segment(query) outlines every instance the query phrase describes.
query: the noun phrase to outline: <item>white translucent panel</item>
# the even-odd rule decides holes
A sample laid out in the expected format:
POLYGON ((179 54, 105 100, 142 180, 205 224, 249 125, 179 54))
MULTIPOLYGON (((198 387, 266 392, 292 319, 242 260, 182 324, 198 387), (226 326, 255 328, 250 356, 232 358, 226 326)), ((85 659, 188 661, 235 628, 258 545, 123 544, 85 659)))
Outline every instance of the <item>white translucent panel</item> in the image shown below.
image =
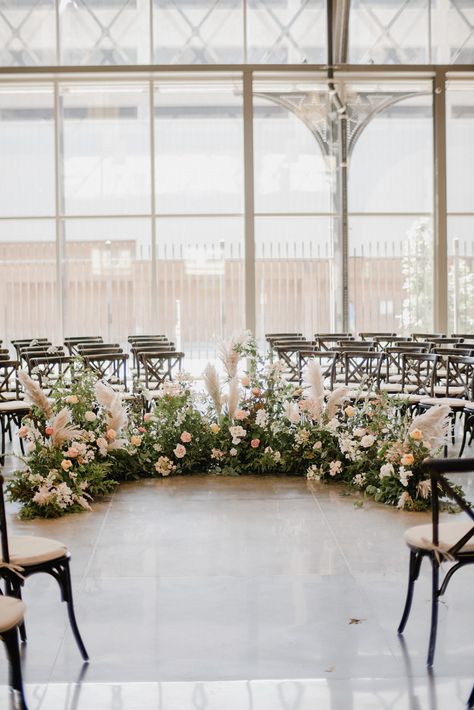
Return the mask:
POLYGON ((330 208, 331 189, 333 182, 332 161, 323 154, 321 146, 301 117, 286 108, 278 105, 272 97, 278 100, 283 96, 290 98, 290 93, 267 92, 261 91, 254 100, 254 159, 255 181, 255 208, 257 212, 328 212, 330 208), (262 97, 265 92, 269 98, 262 97))
POLYGON ((107 84, 98 82, 93 84, 72 84, 61 87, 63 126, 64 192, 64 209, 66 214, 74 215, 93 214, 141 214, 150 212, 150 145, 149 122, 149 85, 140 83, 130 84, 113 83, 107 84))
POLYGON ((0 151, 1 159, 0 182, 0 216, 40 216, 53 215, 55 210, 54 145, 54 99, 52 85, 37 84, 30 86, 8 84, 0 87, 0 151))
POLYGON ((247 62, 253 63, 297 64, 302 63, 325 63, 327 54, 327 35, 326 4, 325 0, 247 0, 247 62))
POLYGON ((223 82, 171 82, 157 84, 155 88, 155 171, 156 205, 157 213, 238 213, 243 211, 243 147, 242 88, 239 80, 223 82))
POLYGON ((452 82, 448 85, 447 98, 447 178, 448 212, 467 212, 474 211, 474 83, 452 82))
POLYGON ((463 333, 474 333, 474 214, 463 216, 448 216, 448 290, 449 328, 450 332, 463 333))
POLYGON ((241 217, 218 216, 213 218, 198 217, 158 218, 156 222, 158 295, 156 304, 159 332, 164 332, 190 357, 201 360, 204 367, 206 359, 214 357, 220 339, 229 337, 244 328, 244 262, 243 221, 241 217))
POLYGON ((474 3, 469 0, 432 0, 431 16, 432 30, 433 61, 437 63, 474 64, 474 3))
POLYGON ((420 64, 429 62, 430 36, 430 25, 429 0, 351 0, 350 20, 349 63, 376 64, 420 64))
POLYGON ((150 62, 149 0, 61 0, 59 4, 60 32, 61 42, 60 55, 62 65, 113 65, 142 64, 150 62))
MULTIPOLYGON (((402 99, 374 116, 363 130, 355 145, 349 167, 349 209, 354 212, 427 212, 432 210, 433 196, 433 145, 431 96, 419 96, 403 100, 404 92, 394 89, 393 97, 402 99)), ((368 90, 368 96, 373 95, 375 104, 377 98, 376 90, 368 90)))
POLYGON ((65 336, 86 335, 100 335, 108 342, 124 343, 130 334, 152 331, 154 306, 152 296, 151 228, 149 219, 91 219, 65 220, 63 224, 64 238, 63 276, 64 280, 63 304, 65 336))
POLYGON ((0 4, 0 66, 29 66, 52 65, 57 63, 56 42, 56 27, 55 0, 3 0, 0 4))
POLYGON ((330 320, 333 278, 332 269, 331 222, 329 217, 274 216, 270 217, 257 217, 255 221, 257 332, 259 339, 263 342, 265 333, 270 332, 300 331, 310 338, 314 333, 332 330, 330 320))
POLYGON ((0 302, 2 306, 0 310, 0 336, 5 342, 17 338, 47 337, 59 345, 60 331, 57 287, 55 225, 54 220, 1 220, 0 225, 0 302))
POLYGON ((369 330, 392 331, 400 333, 410 333, 416 331, 431 332, 433 325, 433 233, 432 220, 425 215, 411 216, 380 215, 376 216, 350 216, 349 251, 349 329, 356 332, 369 330))
POLYGON ((161 64, 209 64, 242 63, 244 54, 243 49, 244 36, 243 19, 243 0, 202 0, 198 3, 191 0, 153 0, 154 46, 155 62, 161 64))

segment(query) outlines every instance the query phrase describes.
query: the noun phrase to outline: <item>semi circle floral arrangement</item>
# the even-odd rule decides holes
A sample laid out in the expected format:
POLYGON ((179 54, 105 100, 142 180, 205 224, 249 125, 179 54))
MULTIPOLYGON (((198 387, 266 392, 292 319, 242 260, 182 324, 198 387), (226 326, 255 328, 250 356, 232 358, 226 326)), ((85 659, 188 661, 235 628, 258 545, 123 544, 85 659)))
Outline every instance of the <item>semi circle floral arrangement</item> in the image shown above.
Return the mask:
POLYGON ((421 461, 439 451, 449 427, 449 407, 436 405, 423 414, 411 417, 406 402, 361 390, 355 393, 343 385, 327 393, 319 364, 315 360, 309 363, 302 387, 287 381, 283 364, 259 356, 254 339, 247 333, 220 347, 223 375, 209 363, 199 384, 183 372, 175 381, 166 381, 157 393, 142 391, 129 400, 78 363, 79 372, 71 383, 57 379, 48 395, 23 371, 19 376, 31 405, 31 414, 24 419, 19 434, 25 444, 24 467, 14 472, 7 484, 9 499, 20 502, 22 518, 55 517, 89 508, 94 498, 110 493, 121 480, 199 473, 230 475, 275 473, 307 476, 308 480, 343 482, 382 503, 410 510, 423 510, 430 506, 430 484, 421 472, 421 461), (144 398, 149 411, 143 414, 144 398))

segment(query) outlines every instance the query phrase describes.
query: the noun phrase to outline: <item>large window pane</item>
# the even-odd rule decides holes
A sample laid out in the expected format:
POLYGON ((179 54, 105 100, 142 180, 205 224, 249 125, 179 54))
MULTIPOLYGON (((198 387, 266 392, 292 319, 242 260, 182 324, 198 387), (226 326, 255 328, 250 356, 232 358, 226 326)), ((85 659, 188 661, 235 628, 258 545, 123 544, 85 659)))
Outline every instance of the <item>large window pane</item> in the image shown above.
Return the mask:
POLYGON ((191 81, 185 77, 177 77, 155 84, 155 156, 157 233, 157 254, 159 318, 166 322, 165 331, 173 334, 176 342, 195 358, 212 357, 218 339, 230 335, 244 326, 243 233, 243 138, 241 81, 233 77, 191 81))
POLYGON ((0 66, 27 66, 54 65, 57 61, 55 8, 55 0, 3 0, 0 4, 0 66))
POLYGON ((96 82, 92 84, 73 84, 61 87, 62 112, 63 120, 65 213, 71 215, 145 214, 150 212, 150 184, 149 85, 140 83, 130 84, 96 82))
POLYGON ((64 290, 63 294, 64 310, 65 336, 86 335, 101 335, 109 342, 125 342, 129 334, 151 332, 155 327, 153 322, 154 308, 152 289, 150 219, 92 219, 66 220, 63 225, 65 237, 63 268, 64 290))
POLYGON ((373 86, 360 84, 350 87, 362 130, 357 141, 349 144, 353 150, 349 166, 349 292, 350 328, 354 330, 393 330, 398 332, 429 331, 433 326, 433 238, 432 215, 433 191, 432 119, 431 96, 423 96, 428 87, 423 84, 373 86))
POLYGON ((447 186, 448 208, 448 270, 449 306, 449 329, 453 332, 474 333, 474 167, 474 82, 452 82, 448 83, 447 100, 447 186))
POLYGON ((309 337, 317 331, 329 331, 332 324, 334 277, 332 229, 332 203, 334 183, 334 162, 331 158, 332 145, 328 128, 330 118, 327 87, 302 77, 289 81, 282 76, 274 79, 263 75, 254 84, 254 131, 256 282, 257 334, 263 344, 265 332, 301 331, 309 337))
POLYGON ((215 356, 216 345, 222 340, 244 329, 244 278, 243 219, 239 217, 184 217, 157 218, 157 268, 158 294, 157 301, 158 325, 160 332, 164 332, 190 357, 202 361, 201 366, 207 359, 215 356))
POLYGON ((67 65, 115 65, 150 63, 149 35, 149 0, 76 0, 69 2, 59 2, 60 9, 61 63, 67 65))
POLYGON ((316 332, 328 332, 331 328, 330 314, 332 309, 332 257, 330 240, 331 226, 330 217, 275 216, 273 217, 256 217, 256 272, 257 334, 262 343, 266 332, 300 331, 309 338, 316 332))
POLYGON ((2 339, 6 342, 15 338, 48 337, 54 342, 59 344, 61 335, 60 330, 57 288, 55 225, 53 220, 1 220, 0 225, 0 331, 2 339))
POLYGON ((1 159, 0 182, 0 216, 53 216, 55 209, 55 189, 54 166, 55 161, 54 142, 54 97, 52 85, 38 84, 28 86, 6 84, 0 87, 0 151, 1 159))
POLYGON ((198 3, 190 1, 184 2, 177 0, 154 0, 153 16, 154 20, 154 54, 156 63, 165 64, 208 64, 239 63, 243 61, 243 0, 202 0, 198 3))
POLYGON ((251 63, 274 63, 279 64, 322 63, 326 62, 326 39, 327 35, 326 4, 325 0, 247 0, 247 61, 251 63))

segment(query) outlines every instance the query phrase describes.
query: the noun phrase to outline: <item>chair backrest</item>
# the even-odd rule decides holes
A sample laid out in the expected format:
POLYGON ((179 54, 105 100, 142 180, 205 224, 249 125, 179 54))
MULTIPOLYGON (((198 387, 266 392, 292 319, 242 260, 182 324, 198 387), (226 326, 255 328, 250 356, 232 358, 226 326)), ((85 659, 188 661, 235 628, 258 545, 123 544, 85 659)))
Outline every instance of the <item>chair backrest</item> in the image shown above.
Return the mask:
POLYGON ((441 333, 412 333, 411 336, 413 340, 431 341, 434 339, 442 338, 446 336, 445 335, 441 333))
POLYGON ((386 332, 376 331, 374 332, 360 332, 359 337, 364 340, 375 340, 376 338, 379 340, 384 339, 387 337, 395 337, 397 334, 394 332, 386 332))
POLYGON ((75 355, 77 352, 77 348, 78 344, 83 343, 102 343, 103 341, 102 336, 79 336, 75 337, 69 337, 64 339, 64 344, 68 350, 70 355, 75 355))
POLYGON ((433 346, 438 346, 442 347, 457 344, 462 344, 464 339, 459 337, 453 338, 441 337, 443 338, 433 338, 429 340, 435 345, 433 346))
POLYGON ((76 344, 78 354, 92 352, 96 353, 109 352, 123 352, 120 344, 116 343, 90 342, 84 342, 76 344))
POLYGON ((16 399, 19 397, 19 386, 17 378, 17 372, 19 368, 19 362, 16 360, 9 360, 7 361, 0 361, 0 401, 11 401, 13 394, 16 399))
POLYGON ((438 356, 432 353, 426 353, 404 352, 402 355, 402 390, 413 395, 433 396, 435 370, 438 356))
POLYGON ((182 361, 186 355, 182 352, 178 352, 174 351, 141 352, 137 355, 144 370, 145 378, 145 387, 151 391, 159 389, 161 384, 163 384, 167 379, 172 380, 176 369, 181 370, 182 361))
POLYGON ((464 342, 465 341, 474 342, 474 334, 458 333, 452 333, 451 336, 453 338, 462 338, 464 342))
POLYGON ((385 353, 383 353, 367 350, 361 350, 357 349, 343 352, 341 356, 342 357, 344 374, 344 384, 361 386, 365 389, 371 389, 374 385, 378 388, 380 377, 381 368, 385 358, 385 353))
POLYGON ((298 351, 298 358, 299 382, 301 385, 303 378, 304 370, 308 365, 311 360, 315 360, 319 363, 325 386, 332 391, 334 384, 336 362, 338 358, 338 353, 331 351, 321 351, 310 349, 306 350, 298 351))
POLYGON ((439 504, 440 494, 456 502, 460 509, 466 513, 472 522, 470 527, 449 549, 444 552, 453 556, 458 554, 462 556, 462 548, 474 535, 474 512, 471 503, 460 496, 451 483, 445 478, 445 474, 460 474, 474 471, 474 458, 440 458, 436 459, 426 459, 423 463, 423 469, 430 476, 431 488, 431 499, 432 521, 432 542, 434 547, 439 546, 439 504))
POLYGON ((143 334, 141 335, 130 335, 127 339, 129 343, 131 343, 149 340, 167 340, 167 336, 164 334, 143 334))
POLYGON ((417 341, 408 340, 406 341, 396 341, 392 346, 403 348, 408 351, 411 350, 417 352, 421 347, 423 352, 430 352, 433 347, 433 343, 421 340, 417 341))
POLYGON ((23 347, 34 347, 38 345, 43 345, 47 347, 53 343, 47 338, 31 338, 27 339, 16 339, 11 341, 11 342, 15 349, 18 357, 20 349, 23 347))
POLYGON ((122 353, 99 354, 84 354, 82 358, 85 365, 96 373, 99 378, 108 382, 113 385, 123 386, 126 391, 127 387, 127 370, 126 366, 129 355, 122 353))
POLYGON ((448 355, 446 363, 446 396, 449 397, 454 388, 458 389, 463 388, 463 391, 456 394, 457 397, 461 397, 471 401, 474 401, 474 357, 453 355, 448 355))
POLYGON ((316 334, 315 336, 316 346, 318 350, 329 350, 338 345, 341 340, 350 340, 355 341, 355 338, 353 336, 345 334, 316 334))
POLYGON ((60 377, 68 377, 71 381, 74 379, 73 366, 74 361, 72 356, 60 355, 55 356, 41 357, 29 357, 28 362, 29 375, 37 375, 39 385, 42 389, 46 389, 51 386, 51 380, 56 380, 60 377))

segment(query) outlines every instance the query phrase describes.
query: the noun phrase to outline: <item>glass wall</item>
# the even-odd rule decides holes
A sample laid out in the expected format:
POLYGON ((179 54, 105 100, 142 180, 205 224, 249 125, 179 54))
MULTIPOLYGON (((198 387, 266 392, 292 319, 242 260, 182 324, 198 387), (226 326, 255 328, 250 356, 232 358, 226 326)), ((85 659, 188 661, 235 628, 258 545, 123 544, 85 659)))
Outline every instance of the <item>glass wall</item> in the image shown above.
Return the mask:
POLYGON ((99 0, 3 0, 0 4, 0 66, 88 66, 162 64, 167 65, 180 64, 193 65, 253 63, 272 64, 325 63, 327 50, 326 0, 198 0, 99 0))
POLYGON ((327 126, 327 86, 299 78, 291 80, 262 78, 256 78, 254 86, 255 243, 256 255, 256 287, 257 333, 262 340, 265 332, 298 331, 310 335, 316 331, 328 331, 331 326, 332 260, 332 193, 334 184, 333 165, 330 159, 326 131, 318 131, 318 122, 322 118, 327 126))
POLYGON ((156 221, 156 258, 158 290, 156 308, 158 327, 176 342, 177 346, 197 358, 206 358, 212 353, 218 340, 244 328, 243 165, 242 81, 240 77, 209 77, 192 81, 185 77, 164 77, 154 85, 154 142, 156 221))
POLYGON ((448 284, 449 328, 452 333, 471 333, 474 328, 474 143, 474 82, 460 81, 452 81, 448 83, 447 98, 447 188, 448 210, 448 284))
POLYGON ((356 104, 359 132, 355 123, 349 144, 352 152, 349 169, 349 328, 357 332, 374 330, 410 333, 416 331, 432 332, 433 324, 433 139, 431 83, 379 84, 354 84, 349 87, 349 102, 356 104))

